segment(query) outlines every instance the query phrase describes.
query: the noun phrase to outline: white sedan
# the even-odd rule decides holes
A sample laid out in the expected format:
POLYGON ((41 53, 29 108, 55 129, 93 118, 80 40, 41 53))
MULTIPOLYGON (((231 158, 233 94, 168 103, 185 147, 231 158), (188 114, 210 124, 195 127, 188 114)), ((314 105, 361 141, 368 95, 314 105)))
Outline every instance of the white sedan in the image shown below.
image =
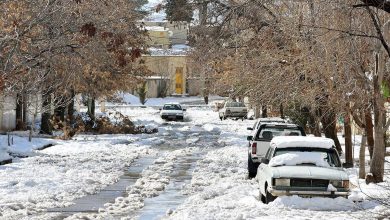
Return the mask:
POLYGON ((341 196, 346 197, 350 194, 349 187, 349 178, 347 174, 343 169, 332 139, 316 137, 293 136, 289 137, 285 136, 276 137, 271 141, 269 150, 258 168, 256 177, 260 187, 260 198, 264 203, 268 203, 274 200, 277 196, 288 195, 297 195, 306 197, 321 196, 334 197, 341 196))
POLYGON ((186 110, 182 108, 182 106, 178 103, 166 103, 160 111, 160 115, 162 119, 171 120, 183 120, 184 118, 184 113, 186 110))

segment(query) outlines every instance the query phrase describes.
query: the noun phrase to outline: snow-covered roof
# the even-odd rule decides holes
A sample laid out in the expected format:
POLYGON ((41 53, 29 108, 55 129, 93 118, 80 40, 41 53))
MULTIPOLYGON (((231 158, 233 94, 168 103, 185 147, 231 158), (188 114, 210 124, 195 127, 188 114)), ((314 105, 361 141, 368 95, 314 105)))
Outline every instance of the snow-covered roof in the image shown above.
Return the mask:
POLYGON ((279 137, 274 137, 271 141, 271 147, 281 148, 298 147, 302 147, 321 148, 329 149, 334 146, 334 142, 332 139, 320 137, 297 136, 296 136, 277 136, 279 137))
POLYGON ((145 26, 144 28, 149 31, 169 31, 163 27, 159 26, 145 26))
POLYGON ((178 102, 169 102, 167 103, 163 104, 165 105, 180 105, 180 103, 178 102))
POLYGON ((153 48, 149 48, 148 51, 149 51, 151 56, 183 56, 187 55, 187 51, 183 49, 167 49, 153 48))

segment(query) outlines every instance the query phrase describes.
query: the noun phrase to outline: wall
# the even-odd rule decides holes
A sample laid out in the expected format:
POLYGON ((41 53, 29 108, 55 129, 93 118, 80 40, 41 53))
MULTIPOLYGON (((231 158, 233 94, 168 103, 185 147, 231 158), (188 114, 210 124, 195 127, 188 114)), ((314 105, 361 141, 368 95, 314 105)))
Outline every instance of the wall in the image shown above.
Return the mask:
POLYGON ((11 96, 7 96, 5 97, 0 97, 0 131, 5 132, 5 131, 14 130, 16 127, 16 114, 15 110, 16 106, 16 102, 15 97, 11 96))
MULTIPOLYGON (((154 72, 153 76, 161 76, 165 77, 169 79, 169 87, 167 95, 171 95, 176 93, 175 88, 176 90, 176 68, 183 68, 183 78, 184 82, 182 83, 182 87, 183 93, 181 94, 185 94, 186 88, 186 82, 185 80, 187 76, 187 56, 144 56, 141 58, 145 60, 145 64, 150 71, 154 72)), ((151 82, 150 86, 155 87, 155 85, 151 82)), ((152 96, 150 97, 156 97, 152 96)))

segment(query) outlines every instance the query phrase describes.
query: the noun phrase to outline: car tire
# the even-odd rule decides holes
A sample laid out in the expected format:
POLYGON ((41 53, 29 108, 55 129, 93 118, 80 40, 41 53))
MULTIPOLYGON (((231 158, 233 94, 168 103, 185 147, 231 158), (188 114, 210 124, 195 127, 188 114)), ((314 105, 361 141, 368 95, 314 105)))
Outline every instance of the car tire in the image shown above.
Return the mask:
POLYGON ((265 196, 262 194, 260 190, 259 191, 259 200, 264 203, 267 202, 265 200, 265 196))
POLYGON ((248 153, 248 175, 249 179, 251 179, 255 177, 256 177, 257 173, 257 169, 259 165, 259 163, 257 163, 253 162, 253 161, 250 155, 248 153))
POLYGON ((272 195, 273 194, 269 193, 268 188, 267 190, 268 186, 266 183, 265 188, 265 193, 266 191, 265 199, 265 203, 267 204, 274 201, 277 197, 272 195))

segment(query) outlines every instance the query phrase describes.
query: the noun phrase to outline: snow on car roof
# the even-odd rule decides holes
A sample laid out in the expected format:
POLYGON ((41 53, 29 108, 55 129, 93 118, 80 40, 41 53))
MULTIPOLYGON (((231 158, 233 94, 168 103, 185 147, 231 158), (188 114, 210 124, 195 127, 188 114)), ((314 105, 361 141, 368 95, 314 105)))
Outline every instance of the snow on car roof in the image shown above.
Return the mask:
POLYGON ((303 147, 322 148, 329 149, 333 147, 334 146, 334 142, 332 139, 320 137, 297 136, 277 136, 279 137, 274 137, 271 141, 271 147, 281 148, 298 147, 303 147))
POLYGON ((180 105, 180 103, 176 102, 170 102, 168 103, 163 104, 165 105, 180 105))

